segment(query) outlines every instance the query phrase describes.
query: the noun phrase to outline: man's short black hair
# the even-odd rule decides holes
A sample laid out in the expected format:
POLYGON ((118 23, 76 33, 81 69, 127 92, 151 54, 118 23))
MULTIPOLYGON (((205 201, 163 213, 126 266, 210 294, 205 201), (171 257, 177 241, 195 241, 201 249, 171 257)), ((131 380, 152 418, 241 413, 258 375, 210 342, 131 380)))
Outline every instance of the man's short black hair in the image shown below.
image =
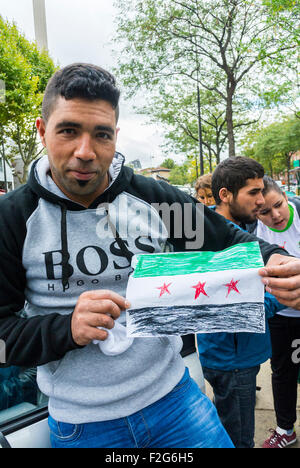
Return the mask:
POLYGON ((54 108, 56 100, 61 96, 67 100, 78 98, 86 99, 91 101, 101 99, 109 102, 116 111, 116 121, 118 120, 119 114, 119 104, 120 92, 116 85, 115 77, 107 71, 98 66, 91 64, 79 63, 75 63, 58 70, 49 81, 45 91, 42 108, 42 118, 47 122, 54 108))
POLYGON ((238 194, 239 190, 245 186, 248 179, 263 178, 264 176, 264 169, 262 165, 253 159, 246 157, 239 156, 228 158, 221 162, 216 168, 213 173, 212 180, 212 192, 217 206, 222 202, 219 196, 219 192, 221 188, 225 188, 233 194, 235 199, 238 194))

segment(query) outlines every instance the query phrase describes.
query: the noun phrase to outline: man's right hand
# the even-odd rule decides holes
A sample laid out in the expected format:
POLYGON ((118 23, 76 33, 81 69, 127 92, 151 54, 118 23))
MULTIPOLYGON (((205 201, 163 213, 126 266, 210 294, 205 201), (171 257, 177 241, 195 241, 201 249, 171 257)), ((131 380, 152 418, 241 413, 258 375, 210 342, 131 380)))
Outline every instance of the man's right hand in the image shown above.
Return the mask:
POLYGON ((108 329, 112 329, 114 326, 114 321, 120 316, 121 312, 130 307, 130 305, 125 298, 110 290, 95 290, 82 293, 78 300, 72 316, 71 327, 72 336, 75 343, 80 346, 85 346, 94 340, 103 341, 107 339, 108 333, 104 330, 99 330, 98 327, 102 327, 108 329))

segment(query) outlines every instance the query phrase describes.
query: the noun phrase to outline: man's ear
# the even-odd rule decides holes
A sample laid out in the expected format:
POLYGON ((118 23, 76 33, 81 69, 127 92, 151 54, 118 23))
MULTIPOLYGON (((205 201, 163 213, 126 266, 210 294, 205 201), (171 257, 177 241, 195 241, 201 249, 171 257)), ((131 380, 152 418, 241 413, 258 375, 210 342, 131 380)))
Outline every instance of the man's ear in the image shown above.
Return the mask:
POLYGON ((226 204, 229 204, 231 202, 232 198, 232 194, 227 188, 223 187, 224 188, 221 188, 219 192, 219 196, 222 202, 226 204))
POLYGON ((45 148, 46 146, 45 138, 46 126, 45 121, 41 118, 38 118, 36 121, 36 127, 40 137, 42 143, 45 148))

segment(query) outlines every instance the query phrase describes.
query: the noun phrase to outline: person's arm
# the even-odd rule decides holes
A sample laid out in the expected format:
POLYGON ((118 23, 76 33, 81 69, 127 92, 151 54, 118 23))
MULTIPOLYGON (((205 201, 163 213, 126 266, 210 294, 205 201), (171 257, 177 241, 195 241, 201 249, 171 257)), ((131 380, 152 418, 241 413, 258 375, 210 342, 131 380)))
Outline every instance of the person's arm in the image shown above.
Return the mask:
POLYGON ((228 223, 225 218, 212 210, 205 207, 205 224, 204 243, 203 250, 223 250, 236 244, 248 242, 257 242, 259 243, 262 255, 265 265, 268 263, 272 255, 277 254, 284 256, 289 256, 288 252, 277 245, 271 244, 235 226, 231 223, 228 223))
POLYGON ((286 306, 278 302, 276 298, 272 295, 266 291, 265 296, 265 310, 266 318, 269 319, 273 317, 277 313, 286 308, 286 306))
MULTIPOLYGON (((285 306, 300 310, 300 259, 292 256, 286 251, 276 245, 272 245, 254 236, 228 225, 231 228, 226 241, 227 246, 237 243, 247 242, 255 240, 259 242, 263 258, 265 263, 265 267, 259 270, 263 283, 266 287, 266 291, 275 296, 278 301, 285 306)), ((218 231, 222 232, 219 225, 218 231)))
POLYGON ((154 179, 149 180, 141 176, 133 176, 132 185, 132 193, 133 195, 146 201, 159 212, 159 207, 163 208, 159 213, 164 224, 168 227, 169 241, 173 246, 175 251, 199 250, 214 251, 220 251, 239 243, 255 241, 259 242, 263 258, 265 265, 273 253, 285 255, 289 255, 287 252, 276 245, 271 245, 255 236, 244 231, 227 222, 225 218, 209 208, 203 205, 194 198, 164 182, 157 183, 154 179), (170 206, 168 211, 165 206, 170 206))
POLYGON ((266 288, 266 291, 275 296, 278 301, 288 307, 300 310, 300 258, 288 257, 276 254, 271 256, 266 266, 259 271, 262 278, 262 281, 266 288))
POLYGON ((46 316, 38 316, 31 318, 22 318, 22 312, 25 301, 26 274, 22 262, 22 254, 26 233, 26 222, 33 211, 37 203, 33 196, 25 187, 18 191, 1 198, 0 205, 0 329, 0 339, 5 343, 5 366, 17 365, 15 366, 33 367, 52 361, 60 359, 69 351, 78 347, 73 340, 71 332, 71 316, 65 316, 57 314, 53 314, 46 316))
POLYGON ((83 293, 79 298, 73 313, 68 315, 52 314, 44 316, 37 316, 30 318, 24 318, 20 317, 20 311, 24 304, 24 291, 26 279, 24 269, 20 258, 10 252, 9 243, 3 256, 4 260, 0 265, 0 339, 5 342, 6 354, 6 365, 13 365, 27 367, 33 367, 45 364, 49 362, 61 359, 67 352, 84 346, 95 340, 106 340, 107 332, 96 327, 101 327, 110 329, 114 328, 114 321, 128 305, 125 299, 111 291, 102 290, 83 293), (9 271, 5 271, 5 266, 9 267, 9 271))

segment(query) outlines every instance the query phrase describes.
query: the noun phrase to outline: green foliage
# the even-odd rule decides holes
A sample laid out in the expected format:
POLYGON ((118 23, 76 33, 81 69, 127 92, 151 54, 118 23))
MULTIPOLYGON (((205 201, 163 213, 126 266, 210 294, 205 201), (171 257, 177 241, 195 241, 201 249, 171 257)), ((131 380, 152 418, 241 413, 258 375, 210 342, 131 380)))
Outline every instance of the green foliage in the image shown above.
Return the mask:
POLYGON ((271 13, 276 14, 287 11, 291 11, 295 14, 299 12, 300 5, 299 0, 263 0, 263 4, 269 9, 271 13))
POLYGON ((169 169, 173 169, 176 165, 173 159, 170 158, 166 158, 161 164, 161 166, 169 169))
POLYGON ((184 169, 184 166, 177 166, 173 168, 170 173, 169 180, 172 185, 185 185, 188 181, 188 179, 184 169))
POLYGON ((253 158, 262 164, 267 172, 271 175, 278 173, 290 168, 290 161, 292 154, 300 149, 300 119, 298 119, 294 116, 287 116, 284 120, 273 123, 263 128, 259 128, 254 132, 250 133, 245 140, 245 154, 248 156, 253 158))
MULTIPOLYGON (((197 94, 196 85, 187 81, 180 87, 178 86, 176 95, 172 95, 167 93, 162 89, 158 95, 153 97, 147 109, 151 114, 151 120, 154 124, 159 121, 165 126, 165 143, 162 150, 167 154, 171 151, 177 154, 183 154, 191 158, 200 160, 199 153, 199 136, 197 94)), ((226 141, 226 128, 225 113, 220 104, 220 100, 210 91, 200 91, 200 102, 204 161, 211 165, 220 160, 221 153, 226 141)))
MULTIPOLYGON (((296 89, 295 85, 299 60, 297 53, 299 42, 299 32, 298 1, 295 6, 287 0, 281 2, 266 0, 158 0, 117 0, 116 5, 119 11, 116 41, 118 45, 125 44, 120 53, 117 72, 129 97, 141 90, 153 95, 156 106, 149 104, 145 106, 144 111, 158 120, 167 123, 166 108, 163 103, 168 96, 175 116, 175 102, 178 97, 181 102, 188 94, 183 92, 188 81, 194 89, 189 95, 194 98, 194 91, 197 83, 212 96, 222 110, 226 120, 225 129, 230 156, 235 154, 235 139, 241 129, 251 121, 247 113, 285 104, 289 104, 295 99, 296 89)), ((175 133, 175 128, 171 124, 170 139, 175 133)), ((209 110, 204 116, 208 122, 211 113, 209 110)), ((190 127, 194 117, 191 116, 189 122, 190 127)))
POLYGON ((0 150, 2 155, 12 167, 15 167, 17 156, 21 156, 24 168, 23 172, 17 175, 21 183, 26 182, 28 166, 38 155, 35 121, 40 114, 43 94, 48 81, 56 69, 53 62, 46 51, 39 51, 35 43, 28 41, 18 30, 15 24, 4 21, 0 15, 0 80, 4 80, 6 90, 4 103, 0 104, 0 137, 1 141, 0 150))

